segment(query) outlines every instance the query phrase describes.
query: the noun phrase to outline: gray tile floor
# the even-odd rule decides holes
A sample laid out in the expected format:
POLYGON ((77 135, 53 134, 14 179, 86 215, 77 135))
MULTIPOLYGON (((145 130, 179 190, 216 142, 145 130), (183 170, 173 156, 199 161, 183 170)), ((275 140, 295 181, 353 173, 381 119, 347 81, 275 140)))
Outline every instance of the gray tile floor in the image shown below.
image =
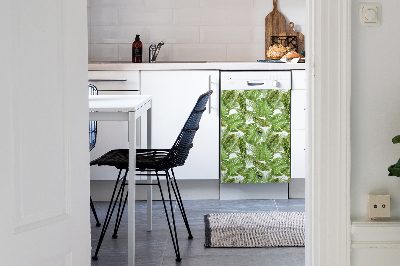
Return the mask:
MULTIPOLYGON (((184 201, 186 212, 194 239, 187 240, 187 232, 181 216, 179 210, 175 211, 177 224, 178 237, 182 262, 176 262, 174 251, 161 201, 153 201, 153 232, 146 232, 146 201, 136 201, 136 266, 170 266, 174 265, 185 266, 216 266, 220 265, 225 266, 270 266, 303 266, 305 262, 305 252, 304 247, 253 248, 205 248, 204 215, 210 213, 233 212, 243 212, 304 211, 305 199, 279 199, 275 200, 231 200, 227 201, 213 200, 190 200, 184 201)), ((97 261, 92 261, 92 266, 121 265, 127 265, 127 217, 125 213, 118 232, 118 239, 111 239, 114 221, 111 222, 99 253, 97 261)), ((92 234, 92 253, 93 255, 102 227, 96 228, 93 214, 91 218, 92 234)), ((96 210, 102 223, 107 211, 108 202, 95 202, 96 210)))

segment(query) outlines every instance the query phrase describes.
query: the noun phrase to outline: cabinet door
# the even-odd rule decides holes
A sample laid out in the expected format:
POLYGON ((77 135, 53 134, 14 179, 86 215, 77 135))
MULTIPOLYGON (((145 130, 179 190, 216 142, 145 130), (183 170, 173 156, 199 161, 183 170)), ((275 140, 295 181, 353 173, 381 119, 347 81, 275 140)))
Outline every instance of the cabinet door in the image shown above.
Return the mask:
POLYGON ((304 90, 292 90, 291 93, 291 129, 305 129, 306 107, 306 91, 304 90))
POLYGON ((210 85, 213 92, 211 99, 211 113, 209 113, 209 104, 207 104, 207 109, 204 113, 200 122, 200 127, 195 136, 192 148, 184 166, 174 169, 177 179, 219 179, 219 112, 218 108, 219 92, 219 71, 141 71, 141 95, 152 95, 153 99, 152 108, 152 148, 170 148, 176 139, 200 95, 208 91, 210 85), (211 84, 209 84, 209 79, 211 75, 211 84))
POLYGON ((291 130, 291 178, 305 178, 305 131, 306 130, 302 129, 291 130))

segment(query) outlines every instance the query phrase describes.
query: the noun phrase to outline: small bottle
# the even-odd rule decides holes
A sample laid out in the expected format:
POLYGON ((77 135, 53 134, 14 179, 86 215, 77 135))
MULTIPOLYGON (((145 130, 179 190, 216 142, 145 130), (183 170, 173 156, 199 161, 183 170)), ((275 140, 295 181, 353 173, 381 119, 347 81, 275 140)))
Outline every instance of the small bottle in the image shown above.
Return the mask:
POLYGON ((140 35, 136 35, 135 41, 132 44, 132 62, 135 63, 142 63, 142 43, 140 40, 140 35))

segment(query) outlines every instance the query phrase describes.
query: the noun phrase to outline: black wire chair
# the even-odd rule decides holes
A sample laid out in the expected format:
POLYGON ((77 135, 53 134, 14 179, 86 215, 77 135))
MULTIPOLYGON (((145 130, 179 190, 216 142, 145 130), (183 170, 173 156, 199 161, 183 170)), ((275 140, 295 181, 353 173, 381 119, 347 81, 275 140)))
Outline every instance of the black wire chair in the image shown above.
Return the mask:
MULTIPOLYGON (((199 128, 199 123, 203 113, 206 109, 206 104, 213 91, 208 92, 200 95, 193 109, 171 149, 136 149, 136 171, 145 172, 137 175, 152 175, 157 177, 157 184, 160 191, 169 229, 173 244, 176 256, 176 261, 181 261, 172 202, 171 189, 172 188, 187 230, 189 239, 193 238, 186 215, 181 197, 175 177, 173 168, 184 165, 190 150, 193 146, 193 141, 195 134, 199 128), (170 214, 168 212, 160 182, 160 176, 165 176, 168 190, 168 197, 170 204, 170 214), (171 227, 170 215, 173 221, 171 227), (166 172, 163 174, 158 172, 166 172)), ((126 176, 127 177, 129 161, 129 149, 118 149, 110 151, 98 158, 92 161, 90 165, 104 165, 113 166, 120 170, 114 188, 103 227, 94 256, 92 257, 93 261, 98 259, 98 253, 108 226, 117 203, 119 203, 113 238, 118 238, 117 234, 127 200, 128 194, 126 191, 124 199, 124 189, 127 184, 126 176), (116 197, 115 195, 118 185, 120 185, 116 197), (125 171, 122 177, 121 176, 123 169, 125 171)))
MULTIPOLYGON (((97 121, 89 121, 89 151, 91 151, 95 146, 97 138, 97 121)), ((96 227, 100 227, 101 225, 98 218, 91 196, 90 197, 90 205, 91 209, 96 221, 96 227)), ((88 83, 89 95, 98 95, 98 91, 96 87, 96 86, 93 85, 88 83)))

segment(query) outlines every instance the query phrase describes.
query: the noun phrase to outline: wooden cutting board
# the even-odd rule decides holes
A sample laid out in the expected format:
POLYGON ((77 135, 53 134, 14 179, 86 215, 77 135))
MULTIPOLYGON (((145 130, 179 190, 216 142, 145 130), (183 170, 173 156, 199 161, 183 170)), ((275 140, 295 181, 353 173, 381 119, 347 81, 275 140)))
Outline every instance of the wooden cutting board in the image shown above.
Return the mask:
POLYGON ((269 48, 271 45, 271 36, 279 36, 280 33, 285 32, 286 32, 286 20, 284 16, 277 10, 277 1, 279 0, 273 0, 273 5, 274 7, 273 11, 268 14, 265 19, 265 59, 267 59, 267 52, 269 48))
POLYGON ((304 35, 301 33, 295 31, 294 28, 294 24, 295 23, 291 22, 289 24, 289 30, 285 32, 282 32, 278 35, 281 36, 296 36, 297 38, 297 51, 295 52, 299 53, 301 51, 305 51, 304 48, 304 35))

